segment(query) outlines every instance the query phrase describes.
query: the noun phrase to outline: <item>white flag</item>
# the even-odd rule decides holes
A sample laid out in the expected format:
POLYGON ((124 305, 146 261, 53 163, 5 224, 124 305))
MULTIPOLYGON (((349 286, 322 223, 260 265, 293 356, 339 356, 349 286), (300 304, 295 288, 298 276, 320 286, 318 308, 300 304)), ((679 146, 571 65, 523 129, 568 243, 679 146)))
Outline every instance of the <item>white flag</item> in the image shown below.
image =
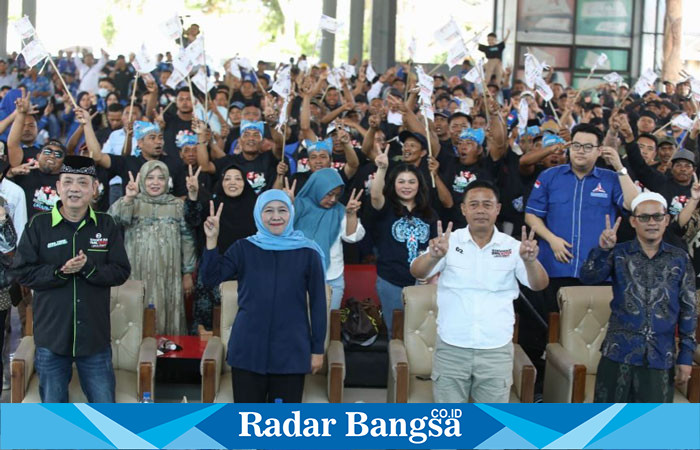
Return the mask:
POLYGON ((150 56, 147 51, 145 44, 142 44, 140 50, 136 54, 133 63, 134 68, 140 73, 149 73, 156 69, 156 64, 155 59, 150 56))
POLYGON ((534 89, 537 78, 542 76, 545 66, 539 62, 535 56, 531 54, 525 54, 525 83, 530 89, 534 89))
POLYGON ((671 122, 671 124, 680 128, 684 130, 690 130, 693 125, 693 121, 685 112, 675 117, 671 122))
POLYGON ((191 43, 187 46, 185 50, 188 57, 194 66, 207 64, 205 60, 204 39, 201 35, 191 43))
POLYGON ((185 77, 182 73, 177 70, 173 70, 173 71, 170 76, 166 82, 166 86, 174 90, 176 89, 179 84, 183 81, 185 77))
POLYGON ((206 69, 200 69, 197 73, 191 80, 199 90, 205 93, 209 92, 214 86, 213 81, 206 74, 206 69))
POLYGON ((277 93, 281 98, 286 99, 290 94, 291 90, 291 86, 290 67, 286 65, 283 69, 278 72, 278 76, 272 86, 271 90, 277 93))
POLYGON ((642 96, 653 89, 653 85, 658 77, 658 75, 651 69, 647 69, 641 76, 638 80, 634 87, 634 92, 641 96, 642 96))
POLYGON ((462 38, 460 29, 459 27, 453 18, 451 18, 448 23, 443 26, 437 30, 434 34, 435 39, 442 45, 449 48, 454 40, 462 38))
POLYGON ((432 96, 434 85, 434 79, 430 76, 425 73, 421 65, 416 66, 416 72, 418 76, 419 96, 420 103, 424 106, 429 106, 432 102, 432 96))
POLYGON ((402 126, 403 124, 403 117, 401 112, 399 112, 389 111, 387 115, 387 122, 398 126, 402 126))
POLYGON ((479 68, 475 65, 463 78, 468 81, 475 84, 479 84, 483 82, 479 68))
POLYGON ((691 91, 695 94, 700 94, 700 80, 695 79, 694 77, 689 78, 689 79, 691 87, 691 91))
POLYGON ((240 68, 242 70, 249 72, 254 71, 254 69, 249 59, 244 57, 239 57, 237 56, 233 59, 240 68))
POLYGON ((529 115, 529 108, 528 103, 526 98, 521 97, 518 110, 518 127, 521 134, 522 134, 526 131, 529 115))
POLYGON ((27 65, 31 67, 39 63, 47 57, 49 57, 49 54, 43 45, 38 39, 35 39, 30 42, 23 48, 21 52, 24 58, 27 65))
POLYGON ((307 60, 305 58, 304 60, 300 60, 297 65, 299 69, 302 73, 307 73, 309 68, 309 65, 307 60))
POLYGON ((417 47, 416 37, 412 37, 411 39, 408 47, 409 59, 414 60, 417 47))
POLYGON ((550 102, 553 97, 553 92, 551 88, 542 77, 538 77, 535 82, 536 86, 536 91, 545 101, 550 102))
POLYGON ((601 53, 598 57, 596 61, 591 70, 591 71, 595 71, 596 69, 604 66, 608 60, 608 58, 606 54, 605 53, 601 53))
POLYGON ((341 78, 339 72, 337 68, 333 68, 333 69, 329 71, 326 79, 328 83, 329 87, 333 87, 339 90, 343 89, 342 88, 341 83, 341 78))
POLYGON ((340 69, 342 73, 344 78, 349 79, 354 76, 355 76, 356 72, 355 67, 349 64, 345 63, 341 64, 340 69))
POLYGON ((194 67, 194 65, 188 56, 185 50, 181 49, 177 58, 173 59, 173 66, 174 70, 178 71, 185 77, 190 74, 190 73, 194 67))
POLYGON ((612 72, 603 76, 603 80, 604 80, 610 84, 614 84, 617 85, 621 84, 624 80, 623 77, 616 72, 612 72))
POLYGON ((424 105, 421 110, 423 114, 427 117, 428 120, 433 121, 434 121, 434 108, 430 105, 424 105))
POLYGON ((13 26, 21 38, 22 39, 28 39, 32 37, 36 32, 28 16, 25 16, 20 19, 13 22, 13 26))
POLYGON ((462 99, 455 97, 454 100, 458 103, 459 107, 459 111, 465 114, 470 115, 471 111, 471 106, 466 100, 468 99, 462 99))
POLYGON ((333 34, 337 33, 339 27, 339 23, 336 18, 331 17, 324 14, 322 14, 320 19, 319 28, 333 34))
POLYGON ((377 74, 373 68, 371 62, 369 62, 366 69, 366 79, 371 82, 377 77, 377 74))
POLYGON ((288 119, 287 113, 289 101, 288 97, 284 97, 284 101, 279 114, 278 123, 276 127, 275 128, 279 131, 281 132, 282 128, 286 123, 288 119))
POLYGON ((180 39, 182 31, 182 27, 180 19, 178 14, 176 12, 171 18, 164 22, 160 24, 160 28, 164 35, 170 39, 180 39))
POLYGON ((236 60, 231 60, 228 67, 228 72, 234 77, 240 79, 242 79, 242 74, 240 68, 236 62, 234 61, 236 60))
POLYGON ((464 60, 469 54, 469 53, 461 38, 453 43, 448 52, 447 64, 448 64, 450 70, 455 66, 461 64, 464 60))

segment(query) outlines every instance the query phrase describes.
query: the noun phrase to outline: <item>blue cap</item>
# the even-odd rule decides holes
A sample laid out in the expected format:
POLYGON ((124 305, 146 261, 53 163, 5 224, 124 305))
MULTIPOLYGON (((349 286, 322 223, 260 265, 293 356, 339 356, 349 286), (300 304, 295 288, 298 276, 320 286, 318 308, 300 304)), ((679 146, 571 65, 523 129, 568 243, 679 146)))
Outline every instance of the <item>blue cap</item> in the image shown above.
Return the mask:
POLYGON ((529 136, 538 136, 540 133, 540 128, 537 126, 531 126, 526 128, 525 134, 529 136))
POLYGON ((484 130, 480 128, 476 129, 472 128, 468 128, 463 130, 460 135, 460 140, 471 140, 475 142, 480 145, 484 144, 483 143, 485 138, 485 134, 484 130))
POLYGON ((545 148, 555 145, 560 144, 564 144, 566 143, 560 136, 549 133, 546 133, 543 138, 542 143, 542 147, 545 148))
POLYGON ((240 127, 240 132, 241 136, 246 130, 252 129, 257 130, 262 137, 264 134, 264 125, 262 121, 254 121, 242 120, 240 127))
POLYGON ((235 108, 240 109, 240 110, 244 109, 245 106, 243 102, 237 101, 235 101, 230 104, 230 108, 228 109, 235 108))
POLYGON ((181 149, 186 146, 198 145, 198 138, 196 134, 189 130, 182 130, 177 133, 175 141, 177 147, 181 149))
POLYGON ((330 154, 332 152, 333 144, 332 138, 328 138, 324 140, 319 140, 315 142, 307 139, 304 140, 304 143, 308 152, 315 151, 325 151, 330 154))

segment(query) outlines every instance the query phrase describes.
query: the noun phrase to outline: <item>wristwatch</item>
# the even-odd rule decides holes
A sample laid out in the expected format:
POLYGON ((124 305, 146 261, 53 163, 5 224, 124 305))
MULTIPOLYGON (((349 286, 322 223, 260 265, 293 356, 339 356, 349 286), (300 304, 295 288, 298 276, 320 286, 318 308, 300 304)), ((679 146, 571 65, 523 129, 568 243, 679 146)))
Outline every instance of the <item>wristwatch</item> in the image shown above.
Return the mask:
POLYGON ((619 175, 623 176, 628 175, 628 171, 626 167, 623 167, 617 171, 618 175, 619 175))

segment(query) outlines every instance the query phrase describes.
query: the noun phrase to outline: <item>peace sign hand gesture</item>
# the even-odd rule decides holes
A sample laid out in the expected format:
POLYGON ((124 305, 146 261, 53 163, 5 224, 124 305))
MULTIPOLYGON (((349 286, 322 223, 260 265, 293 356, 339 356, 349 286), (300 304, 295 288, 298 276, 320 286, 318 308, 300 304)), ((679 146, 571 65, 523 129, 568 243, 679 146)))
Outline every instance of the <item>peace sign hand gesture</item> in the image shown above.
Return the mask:
POLYGON ((357 215, 362 203, 361 198, 364 190, 362 188, 356 195, 356 191, 357 190, 353 189, 350 196, 349 200, 345 208, 346 210, 346 215, 353 216, 357 215))
POLYGON ((444 257, 449 249, 449 241, 452 230, 453 224, 450 220, 444 234, 442 228, 442 221, 437 221, 437 236, 429 241, 429 254, 433 259, 438 260, 444 257))
POLYGON ((527 263, 536 261, 539 251, 538 243, 535 237, 535 231, 531 229, 530 233, 528 236, 526 226, 523 226, 522 229, 521 240, 521 244, 519 252, 522 260, 527 263))
POLYGON ((197 201, 198 193, 199 186, 198 177, 201 171, 201 167, 199 167, 193 175, 193 169, 192 165, 188 165, 189 176, 186 177, 186 185, 188 193, 188 198, 193 201, 197 201))
POLYGON ((290 187, 289 180, 286 176, 284 179, 284 188, 282 189, 289 197, 292 203, 294 203, 295 197, 295 193, 297 180, 295 178, 290 187))
POLYGON ((380 169, 385 170, 387 169, 389 164, 388 153, 391 144, 387 144, 382 152, 381 149, 375 159, 375 163, 379 170, 380 169))
POLYGON ((617 218, 613 227, 611 229, 610 220, 610 216, 606 214, 606 226, 600 236, 599 241, 599 245, 602 249, 606 250, 610 250, 614 248, 616 244, 617 240, 616 234, 622 220, 621 216, 617 218))
POLYGON ((129 177, 129 181, 126 187, 125 196, 128 201, 132 201, 136 197, 139 192, 139 185, 138 185, 140 174, 141 173, 137 174, 136 178, 135 180, 131 171, 128 172, 129 177))
POLYGON ((223 203, 221 203, 215 213, 215 209, 214 202, 210 200, 210 214, 204 223, 204 231, 206 236, 207 244, 207 249, 212 249, 216 247, 217 243, 217 239, 219 234, 220 220, 223 208, 223 203))
POLYGON ((694 200, 700 200, 700 182, 698 182, 697 174, 693 172, 693 183, 691 189, 691 198, 694 200))

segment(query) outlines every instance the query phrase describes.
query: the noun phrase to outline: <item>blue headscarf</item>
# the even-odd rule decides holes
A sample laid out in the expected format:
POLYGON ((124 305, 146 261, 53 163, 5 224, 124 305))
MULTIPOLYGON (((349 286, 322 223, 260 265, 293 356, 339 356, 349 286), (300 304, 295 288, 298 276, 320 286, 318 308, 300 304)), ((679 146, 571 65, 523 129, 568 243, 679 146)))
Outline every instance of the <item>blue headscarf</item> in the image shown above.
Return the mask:
POLYGON ((470 128, 462 130, 459 138, 462 140, 471 140, 475 142, 479 145, 483 144, 485 138, 485 134, 483 129, 479 128, 479 129, 470 128))
POLYGON ((135 121, 133 127, 134 138, 138 140, 142 139, 142 138, 151 133, 160 133, 160 128, 157 124, 149 122, 143 121, 135 121))
POLYGON ((257 199, 254 209, 254 216, 255 224, 258 230, 256 234, 247 238, 251 243, 265 250, 273 250, 278 251, 299 249, 302 248, 311 248, 318 252, 325 268, 324 254, 320 247, 313 241, 306 238, 302 232, 294 229, 294 208, 288 195, 281 190, 271 189, 262 193, 257 199), (290 218, 288 223, 281 235, 275 235, 268 230, 264 225, 262 221, 262 212, 265 206, 272 201, 280 201, 286 204, 290 212, 290 218))
POLYGON ((297 195, 295 200, 296 214, 294 225, 296 229, 302 231, 309 239, 313 239, 323 251, 325 257, 326 269, 330 263, 330 249, 340 233, 340 227, 346 209, 341 203, 337 203, 331 208, 320 207, 320 202, 331 190, 344 185, 341 177, 335 169, 326 168, 314 172, 297 195))
POLYGON ((560 144, 566 144, 566 141, 559 136, 554 134, 546 133, 543 138, 542 143, 542 147, 545 148, 555 145, 560 144))

